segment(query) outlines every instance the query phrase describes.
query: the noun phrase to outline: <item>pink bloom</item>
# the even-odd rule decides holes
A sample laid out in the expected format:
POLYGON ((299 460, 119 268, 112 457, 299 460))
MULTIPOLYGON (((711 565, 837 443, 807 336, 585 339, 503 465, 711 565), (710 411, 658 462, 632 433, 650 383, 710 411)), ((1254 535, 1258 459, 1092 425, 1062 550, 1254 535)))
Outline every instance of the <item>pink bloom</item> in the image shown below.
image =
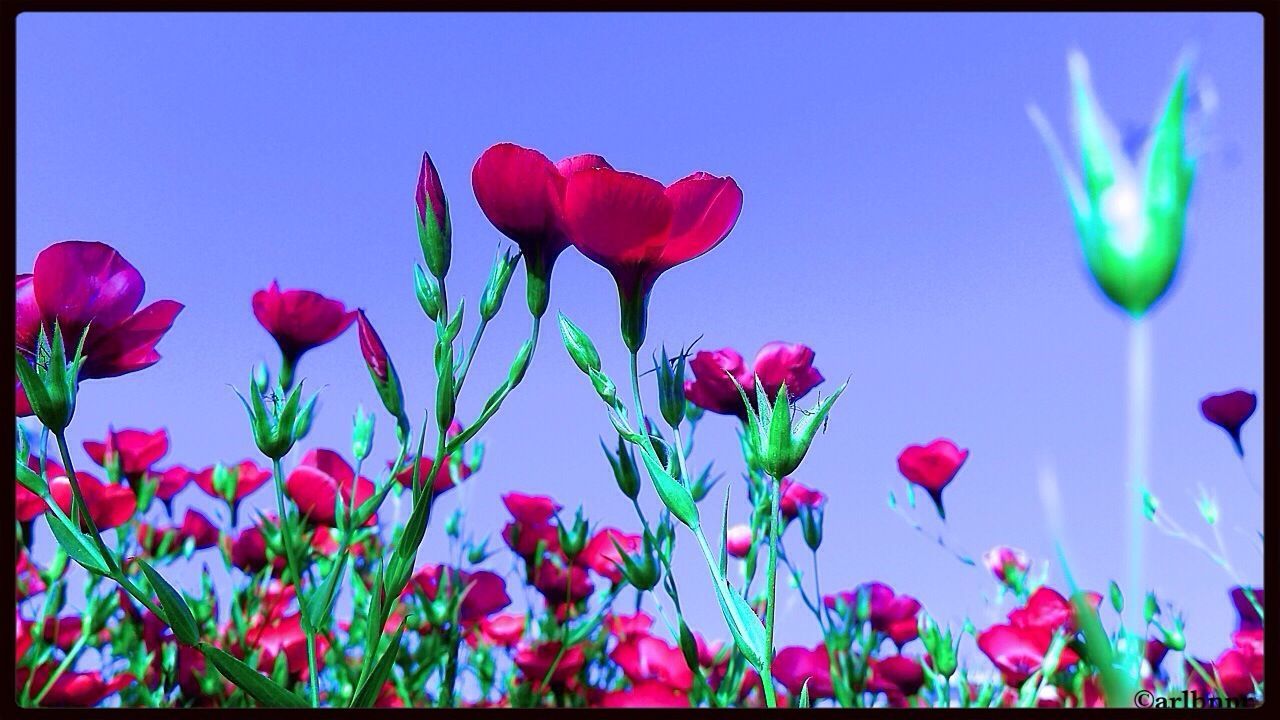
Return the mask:
MULTIPOLYGON (((336 526, 336 502, 340 494, 343 506, 353 511, 375 494, 374 482, 364 477, 356 477, 352 468, 338 453, 327 449, 313 449, 308 451, 287 478, 285 485, 286 494, 297 504, 302 515, 317 525, 336 526)), ((365 525, 373 525, 377 520, 372 515, 365 525)))
POLYGON ((453 593, 462 594, 462 599, 459 608, 459 620, 465 622, 475 621, 497 612, 510 605, 511 600, 506 591, 504 579, 489 571, 468 572, 441 565, 427 565, 415 573, 409 587, 414 588, 430 601, 438 598, 442 585, 453 593))
POLYGON ((179 537, 184 541, 188 538, 194 539, 195 549, 206 549, 216 546, 221 535, 219 529, 209 521, 205 515, 195 510, 188 509, 184 515, 183 520, 178 529, 179 537))
MULTIPOLYGON (((558 641, 547 641, 534 646, 527 645, 520 648, 513 659, 525 679, 538 689, 549 671, 553 662, 559 653, 561 645, 558 641)), ((581 644, 570 646, 560 658, 550 678, 552 684, 562 686, 582 669, 586 658, 583 648, 581 644)))
POLYGON ((485 215, 498 230, 519 245, 531 279, 529 298, 531 311, 539 315, 546 310, 547 288, 555 260, 570 243, 569 229, 565 218, 564 199, 567 178, 578 171, 594 168, 611 168, 599 155, 579 155, 566 158, 555 164, 539 152, 509 143, 499 143, 487 149, 476 162, 472 172, 473 189, 478 203, 485 215))
POLYGON ((504 540, 513 551, 527 560, 533 559, 541 544, 544 552, 559 553, 558 535, 555 526, 549 523, 555 513, 562 509, 561 505, 548 496, 536 496, 513 492, 503 496, 502 501, 513 517, 513 521, 505 526, 502 533, 504 540))
POLYGON ((160 500, 166 502, 172 499, 194 479, 195 473, 184 466, 176 465, 160 472, 158 479, 159 483, 156 490, 155 497, 160 500))
MULTIPOLYGON (((97 671, 84 672, 66 671, 57 678, 40 704, 45 707, 89 708, 96 706, 108 697, 117 693, 120 689, 138 682, 132 674, 124 673, 107 680, 97 671)), ((35 669, 32 687, 42 688, 46 686, 56 663, 46 663, 35 669)), ((24 686, 31 674, 31 669, 23 667, 16 670, 16 682, 18 687, 24 686)))
POLYGON ((604 167, 581 170, 569 176, 564 193, 564 211, 571 241, 584 255, 609 270, 618 286, 624 317, 624 341, 635 352, 644 342, 648 293, 661 273, 710 251, 726 237, 739 217, 743 194, 732 178, 714 176, 701 171, 665 187, 653 179, 604 167))
MULTIPOLYGON (((257 624, 249 628, 246 638, 250 650, 260 650, 258 669, 268 672, 273 668, 277 657, 283 654, 286 659, 289 673, 295 677, 307 677, 308 665, 305 631, 303 631, 300 613, 265 620, 259 617, 257 624)), ((316 650, 318 660, 325 657, 330 642, 322 633, 316 636, 316 650)))
POLYGON ((1255 694, 1255 684, 1262 685, 1264 678, 1264 657, 1260 652, 1254 653, 1252 646, 1235 646, 1224 651, 1212 665, 1224 692, 1229 696, 1236 697, 1255 694))
POLYGON ((355 313, 348 311, 342 303, 310 290, 281 290, 278 283, 274 280, 267 289, 257 291, 252 298, 253 311, 259 322, 275 339, 288 365, 295 365, 305 352, 336 339, 355 321, 355 313))
POLYGON ((795 646, 784 648, 778 652, 773 664, 773 676, 793 695, 798 695, 802 690, 807 679, 810 696, 813 700, 834 697, 828 652, 822 643, 811 649, 795 646))
POLYGON ((633 684, 632 688, 605 692, 596 706, 602 708, 689 708, 690 701, 686 691, 682 691, 659 681, 647 681, 633 684))
POLYGON ((869 689, 881 691, 892 697, 898 695, 905 697, 917 695, 925 680, 923 668, 917 660, 898 654, 873 661, 871 679, 868 684, 869 689))
MULTIPOLYGON (((433 484, 433 490, 434 496, 438 496, 455 486, 452 469, 451 457, 447 456, 437 469, 432 458, 425 457, 418 459, 419 482, 425 482, 431 478, 433 484)), ((405 487, 412 487, 413 475, 415 468, 413 459, 409 458, 405 463, 405 467, 398 472, 396 479, 405 487)), ((458 482, 465 481, 474 471, 464 461, 457 465, 458 482)), ((463 425, 455 420, 451 424, 446 436, 450 438, 460 435, 465 429, 463 425)))
MULTIPOLYGON (((271 470, 258 468, 252 461, 246 460, 229 469, 236 477, 234 500, 239 501, 259 488, 271 478, 271 470)), ((213 480, 215 467, 211 466, 202 470, 192 478, 196 485, 209 496, 215 498, 222 497, 214 487, 213 480)))
POLYGON ((748 525, 742 524, 738 524, 729 528, 726 534, 726 542, 728 554, 736 558, 745 558, 749 553, 754 541, 751 529, 748 525))
POLYGON ((85 362, 81 370, 81 378, 105 378, 118 376, 144 369, 160 361, 155 346, 168 331, 183 305, 171 300, 160 300, 138 311, 145 289, 145 283, 140 273, 113 248, 102 243, 71 240, 50 245, 38 254, 31 274, 16 276, 16 341, 18 349, 29 358, 34 356, 40 328, 51 334, 55 321, 59 324, 70 357, 87 327, 88 333, 84 343, 85 362))
MULTIPOLYGON (((91 517, 100 532, 117 527, 128 522, 136 512, 137 506, 136 496, 131 489, 123 485, 106 484, 86 472, 77 472, 76 477, 91 517)), ((49 487, 51 496, 64 513, 70 513, 73 493, 70 482, 62 468, 52 463, 48 463, 49 487)))
POLYGON ((983 555, 983 563, 1001 584, 1011 587, 1021 582, 1021 579, 1030 568, 1030 562, 1025 552, 1019 549, 1003 546, 998 546, 992 548, 983 555))
POLYGON ((841 602, 848 606, 850 614, 856 614, 860 597, 865 595, 868 609, 868 619, 875 630, 887 634, 897 645, 901 646, 918 636, 917 615, 922 606, 917 599, 905 594, 895 594, 891 586, 878 582, 871 582, 858 585, 855 589, 824 597, 824 603, 829 608, 838 609, 841 602))
POLYGON ((640 535, 625 533, 615 528, 610 527, 600 529, 587 543, 578 557, 578 561, 614 583, 622 582, 623 576, 620 568, 622 558, 614 544, 615 542, 628 554, 637 552, 641 548, 642 539, 640 535))
MULTIPOLYGON (((45 501, 39 496, 29 490, 23 485, 15 481, 15 509, 16 519, 20 522, 26 523, 32 521, 47 509, 45 501)), ((27 463, 30 468, 38 472, 38 459, 32 456, 27 463)))
POLYGON ((680 650, 651 635, 633 635, 618 643, 610 654, 610 658, 621 668, 626 677, 634 683, 654 681, 679 691, 687 692, 692 688, 693 676, 680 650))
POLYGON ((898 458, 898 466, 900 471, 908 481, 925 489, 933 499, 941 517, 945 520, 945 512, 942 501, 942 491, 954 478, 968 457, 969 451, 960 449, 952 441, 945 439, 938 439, 925 446, 911 445, 904 449, 898 458))
POLYGON ((1240 433, 1242 427, 1255 411, 1257 406, 1257 396, 1253 393, 1238 389, 1226 393, 1209 395, 1201 400, 1201 411, 1206 420, 1220 427, 1228 433, 1238 454, 1243 455, 1240 433))
POLYGON ((479 636, 485 643, 496 646, 508 648, 513 647, 523 636, 527 621, 524 615, 509 613, 492 615, 481 619, 477 626, 477 631, 469 637, 479 636))
POLYGON ((807 487, 788 478, 784 478, 782 482, 782 495, 780 499, 780 512, 784 519, 789 521, 797 517, 802 507, 816 508, 823 505, 826 501, 826 496, 819 491, 807 487))
POLYGON ((46 586, 36 567, 31 561, 26 549, 20 547, 16 559, 15 571, 16 583, 16 601, 20 602, 25 599, 46 591, 46 586))
POLYGON ((587 571, 581 567, 574 565, 563 567, 557 559, 545 558, 530 569, 533 585, 543 596, 549 606, 559 606, 576 603, 590 597, 594 590, 594 586, 587 571))
MULTIPOLYGON (((1052 631, 1042 627, 1017 627, 1009 625, 995 625, 979 633, 977 641, 979 648, 1001 672, 1005 680, 1010 686, 1017 687, 1040 668, 1052 641, 1052 631)), ((1069 647, 1065 647, 1059 659, 1058 668, 1067 667, 1077 662, 1079 656, 1069 647)))
POLYGON ((813 365, 815 353, 810 347, 796 343, 772 342, 765 345, 757 354, 751 367, 746 366, 742 357, 731 348, 698 352, 689 364, 696 378, 685 383, 685 393, 690 402, 712 412, 746 418, 747 412, 738 389, 740 385, 754 405, 756 396, 755 378, 759 377, 761 385, 770 401, 774 401, 782 386, 786 385, 789 398, 800 399, 825 379, 813 365))
POLYGON ((630 615, 618 615, 610 614, 606 616, 605 624, 609 631, 618 641, 622 642, 635 635, 648 635, 654 621, 653 617, 642 611, 638 611, 630 615))
MULTIPOLYGON (((1015 627, 1047 629, 1051 631, 1061 628, 1070 633, 1075 632, 1078 627, 1075 611, 1071 603, 1058 592, 1046 586, 1042 586, 1032 593, 1023 607, 1014 610, 1009 613, 1009 623, 1015 627)), ((1095 609, 1101 605, 1102 597, 1099 593, 1091 592, 1086 594, 1087 599, 1095 609)))
POLYGON ((95 463, 105 468, 110 460, 110 456, 115 456, 120 464, 120 471, 123 476, 132 479, 141 478, 168 450, 168 436, 164 429, 151 432, 135 429, 127 429, 119 431, 111 429, 105 442, 85 441, 83 445, 86 452, 95 463))

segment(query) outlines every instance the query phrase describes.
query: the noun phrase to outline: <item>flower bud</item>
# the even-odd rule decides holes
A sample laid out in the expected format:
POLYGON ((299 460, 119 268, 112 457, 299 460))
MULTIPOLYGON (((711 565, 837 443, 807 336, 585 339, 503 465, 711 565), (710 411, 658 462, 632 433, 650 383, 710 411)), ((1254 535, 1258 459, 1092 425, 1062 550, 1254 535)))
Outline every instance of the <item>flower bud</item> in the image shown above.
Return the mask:
POLYGON ((820 505, 808 505, 802 504, 797 507, 803 537, 807 546, 814 551, 818 550, 822 542, 823 532, 824 506, 820 505))
POLYGON ((1124 602, 1123 594, 1118 584, 1114 580, 1110 582, 1109 591, 1110 599, 1113 609, 1118 613, 1123 612, 1124 602))
POLYGON ((60 325, 55 321, 51 339, 41 327, 36 346, 36 357, 32 359, 25 357, 20 350, 15 351, 15 369, 32 411, 44 426, 55 434, 63 432, 70 423, 74 414, 80 369, 85 360, 83 353, 84 340, 88 333, 88 326, 81 337, 73 357, 68 361, 60 325))
POLYGON ((576 511, 574 522, 571 527, 566 527, 563 523, 556 526, 561 549, 567 559, 572 562, 580 555, 588 540, 588 525, 584 518, 581 506, 576 511))
POLYGON ((659 401, 661 413, 670 427, 677 428, 685 416, 686 402, 684 384, 685 359, 683 355, 677 356, 674 361, 669 359, 665 347, 663 347, 661 361, 655 363, 655 372, 657 376, 659 393, 659 401))
POLYGON ((447 202, 438 173, 428 154, 424 152, 416 191, 417 219, 419 238, 425 260, 428 268, 437 279, 442 279, 447 274, 451 259, 451 226, 447 202))
POLYGON ((272 410, 267 409, 265 388, 257 384, 256 379, 251 378, 250 389, 250 400, 238 394, 250 418, 251 430, 259 450, 270 459, 277 460, 287 455, 299 437, 309 428, 311 411, 314 405, 315 395, 300 410, 302 383, 297 384, 283 399, 278 396, 285 391, 279 387, 271 394, 272 410))
POLYGON ((637 465, 629 443, 619 435, 618 442, 618 447, 616 455, 601 441, 601 445, 611 466, 618 487, 629 499, 634 500, 638 497, 640 482, 637 465))
POLYGON ((446 520, 444 528, 447 536, 454 539, 458 538, 460 534, 460 527, 463 514, 461 508, 456 508, 446 520))
POLYGON ((659 566, 655 556, 654 541, 648 533, 644 533, 641 551, 633 555, 628 554, 614 539, 613 542, 622 560, 621 570, 626 581, 640 591, 652 590, 657 584, 660 578, 659 566))
POLYGON ((680 648, 687 666, 693 671, 697 671, 700 666, 696 639, 684 620, 680 618, 679 639, 680 648))
POLYGON ((599 372, 601 368, 601 361, 598 352, 589 337, 563 314, 559 312, 559 322, 563 343, 571 358, 582 372, 590 375, 592 370, 599 372))
POLYGON ((588 375, 598 395, 604 402, 607 406, 615 406, 617 402, 617 390, 616 386, 611 379, 605 373, 593 369, 588 371, 588 375))
POLYGON ((261 361, 254 366, 252 371, 254 380, 262 387, 267 387, 270 383, 270 370, 265 362, 261 361))
POLYGON ((1144 621, 1149 624, 1153 622, 1155 618, 1159 615, 1159 608, 1157 599, 1155 593, 1149 591, 1146 596, 1144 606, 1144 621))
POLYGON ((372 413, 365 415, 363 408, 358 406, 353 422, 352 445, 352 455, 358 461, 362 461, 368 458, 371 452, 374 435, 375 417, 372 413))
POLYGON ((438 319, 441 308, 441 303, 438 285, 434 279, 426 275, 420 266, 415 265, 414 271, 415 289, 416 296, 424 312, 433 322, 438 319))
POLYGON ((534 343, 530 340, 526 340, 519 349, 509 369, 507 382, 509 387, 514 387, 522 381, 527 371, 532 359, 534 348, 534 343))
POLYGON ((481 317, 485 320, 492 320, 499 311, 516 265, 519 260, 519 254, 506 250, 504 254, 496 259, 492 268, 481 299, 480 308, 481 317))
POLYGON ((396 370, 380 337, 369 321, 364 311, 360 309, 357 313, 358 334, 361 351, 372 381, 387 412, 399 420, 405 416, 404 409, 403 391, 396 370))

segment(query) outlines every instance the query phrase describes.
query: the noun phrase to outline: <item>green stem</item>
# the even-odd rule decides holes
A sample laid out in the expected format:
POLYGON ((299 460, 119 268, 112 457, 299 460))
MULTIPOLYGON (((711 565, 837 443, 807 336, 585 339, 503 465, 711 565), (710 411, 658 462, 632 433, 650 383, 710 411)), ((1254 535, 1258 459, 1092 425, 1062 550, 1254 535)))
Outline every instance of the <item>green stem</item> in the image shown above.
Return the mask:
POLYGON ((296 365, 296 360, 286 355, 282 352, 281 366, 278 376, 278 382, 282 390, 287 393, 292 388, 296 365))
POLYGON ((281 537, 285 551, 287 566, 293 577, 296 594, 302 610, 302 625, 306 638, 308 654, 308 665, 312 707, 318 707, 318 676, 315 652, 315 630, 305 610, 309 605, 303 589, 301 562, 294 544, 297 534, 291 515, 287 511, 284 499, 284 479, 280 458, 273 458, 273 477, 281 530, 281 537))
POLYGON ((56 681, 69 669, 71 665, 87 643, 89 636, 87 632, 82 632, 72 647, 66 654, 60 663, 51 674, 46 682, 44 687, 37 695, 34 700, 34 705, 38 706, 53 687, 56 681))
POLYGON ((306 641, 308 657, 309 671, 309 681, 312 706, 319 707, 319 681, 317 669, 316 642, 315 632, 313 630, 307 633, 306 641))
POLYGON ((781 478, 776 478, 771 485, 771 510, 769 530, 769 552, 767 564, 767 595, 765 624, 766 628, 762 674, 762 682, 765 692, 766 703, 769 708, 776 707, 777 702, 771 669, 772 669, 776 618, 776 571, 779 541, 781 478))
POLYGON ((488 323, 488 319, 482 317, 475 332, 466 355, 464 359, 462 367, 458 373, 455 383, 456 392, 460 392, 468 373, 488 323))

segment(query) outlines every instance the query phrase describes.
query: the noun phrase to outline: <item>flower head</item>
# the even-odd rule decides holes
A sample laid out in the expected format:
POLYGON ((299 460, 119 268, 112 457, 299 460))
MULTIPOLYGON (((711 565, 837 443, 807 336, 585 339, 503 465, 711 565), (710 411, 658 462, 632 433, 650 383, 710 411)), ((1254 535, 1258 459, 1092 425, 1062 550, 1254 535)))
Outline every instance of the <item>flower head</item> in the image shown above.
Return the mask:
POLYGON ((1225 393, 1208 395, 1201 400, 1200 408, 1205 419, 1220 427, 1228 433, 1238 454, 1243 456, 1243 449, 1241 443, 1241 430, 1246 421, 1253 415, 1257 406, 1257 396, 1253 393, 1238 389, 1225 393))
POLYGON ((940 516, 945 520, 945 512, 942 500, 942 490, 953 480, 968 457, 969 453, 968 449, 961 449, 949 439, 937 439, 927 445, 910 445, 901 452, 898 458, 898 467, 903 476, 909 481, 927 491, 937 507, 940 516))
POLYGON ((754 401, 756 396, 755 383, 758 378, 769 401, 773 402, 784 383, 792 400, 799 400, 825 379, 813 365, 815 354, 811 348, 799 343, 770 342, 760 349, 750 367, 746 365, 741 355, 731 348, 698 352, 689 364, 696 378, 685 383, 685 394, 690 402, 712 412, 746 418, 747 410, 738 387, 743 388, 748 399, 754 401))
POLYGON ((118 431, 110 429, 105 442, 85 441, 83 447, 91 459, 100 466, 106 468, 113 459, 119 463, 119 471, 124 477, 134 480, 142 477, 168 450, 168 436, 164 429, 149 432, 137 429, 126 429, 118 431))
MULTIPOLYGON (((252 298, 253 311, 260 324, 270 333, 277 343, 288 367, 293 367, 306 352, 336 339, 355 321, 356 312, 348 311, 342 303, 310 290, 281 290, 276 280, 266 289, 257 291, 252 298)), ((280 383, 287 387, 291 384, 283 376, 280 383)))
MULTIPOLYGON (((343 507, 352 512, 375 494, 375 487, 372 481, 362 476, 357 478, 353 469, 337 452, 326 449, 312 449, 305 454, 299 464, 289 475, 285 484, 285 492, 297 505, 302 515, 314 524, 332 527, 337 526, 337 502, 340 496, 343 507)), ((375 516, 370 515, 366 525, 373 525, 376 521, 375 516)))

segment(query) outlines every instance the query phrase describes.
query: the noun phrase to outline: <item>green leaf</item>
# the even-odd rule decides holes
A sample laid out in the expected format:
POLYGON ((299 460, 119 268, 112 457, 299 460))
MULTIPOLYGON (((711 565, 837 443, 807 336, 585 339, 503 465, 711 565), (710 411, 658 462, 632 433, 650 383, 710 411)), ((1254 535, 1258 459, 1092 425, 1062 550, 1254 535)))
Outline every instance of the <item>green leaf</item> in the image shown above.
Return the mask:
POLYGON ((376 700, 380 691, 390 674, 400 650, 405 623, 402 621, 397 631, 371 671, 364 684, 357 690, 352 699, 350 707, 371 707, 376 700))
POLYGON ((304 700, 268 678, 240 660, 220 649, 201 642, 199 647, 209 661, 228 679, 264 706, 269 707, 296 708, 305 708, 310 706, 304 700))
POLYGON ((802 686, 802 690, 799 697, 798 703, 798 707, 806 709, 811 707, 809 691, 809 678, 806 678, 802 686))
POLYGON ((106 576, 110 575, 105 559, 87 536, 70 526, 66 518, 60 511, 56 512, 46 512, 46 518, 52 532, 61 548, 73 559, 82 566, 96 574, 106 576))
POLYGON ((337 589, 341 582, 347 568, 349 551, 344 551, 341 557, 335 558, 334 565, 319 592, 313 592, 309 598, 307 610, 313 628, 328 627, 329 615, 337 595, 337 589))
POLYGON ((686 487, 670 475, 662 465, 646 442, 640 448, 643 461, 654 484, 657 494, 674 516, 691 529, 697 529, 700 523, 698 509, 692 496, 686 487))
POLYGON ((752 666, 759 670, 763 669, 765 652, 765 627, 747 602, 723 578, 717 578, 716 585, 717 598, 732 635, 739 650, 752 666))
POLYGON ((140 559, 138 561, 145 576, 157 595, 167 618, 168 623, 179 641, 187 645, 195 645, 199 640, 199 629, 193 614, 180 593, 173 587, 146 562, 140 559))
POLYGON ((36 472, 31 469, 23 462, 17 460, 16 465, 16 478, 18 482, 31 492, 43 498, 48 497, 48 490, 47 485, 42 477, 36 472))

